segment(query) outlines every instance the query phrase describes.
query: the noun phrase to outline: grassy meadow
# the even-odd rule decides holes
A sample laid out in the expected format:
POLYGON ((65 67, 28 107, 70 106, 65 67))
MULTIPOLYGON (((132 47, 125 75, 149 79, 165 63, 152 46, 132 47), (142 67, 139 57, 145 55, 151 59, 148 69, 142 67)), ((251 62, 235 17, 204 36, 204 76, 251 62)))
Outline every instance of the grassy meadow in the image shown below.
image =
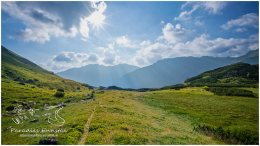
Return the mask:
MULTIPOLYGON (((95 91, 93 100, 84 100, 85 96, 91 90, 72 92, 68 92, 66 96, 62 98, 53 97, 54 91, 48 89, 36 88, 31 88, 23 85, 21 89, 37 92, 44 94, 37 96, 48 97, 49 102, 54 103, 64 101, 72 96, 81 100, 72 100, 68 102, 60 114, 66 121, 64 125, 59 127, 48 124, 44 120, 36 122, 27 121, 19 126, 11 122, 11 114, 3 114, 2 123, 2 144, 39 144, 41 140, 47 140, 54 139, 57 144, 78 144, 79 140, 84 132, 84 126, 93 111, 94 107, 96 107, 84 144, 244 144, 248 142, 252 144, 258 143, 258 98, 227 96, 219 96, 207 91, 202 87, 189 87, 177 90, 172 89, 166 90, 144 92, 124 91, 111 90, 109 91, 95 91), (18 129, 24 128, 41 127, 53 129, 54 128, 66 129, 66 133, 58 133, 58 137, 36 137, 32 139, 31 137, 19 137, 20 133, 10 133, 10 126, 14 127, 18 129), (223 128, 223 133, 229 131, 238 134, 236 138, 225 139, 218 135, 214 130, 220 127, 223 128), (240 133, 248 135, 251 141, 246 141, 242 139, 240 133), (211 127, 206 130, 202 128, 204 126, 211 127), (14 135, 17 138, 13 139, 14 135)), ((14 91, 8 92, 7 89, 6 96, 14 91)), ((256 89, 251 88, 247 90, 252 90, 256 91, 256 89)), ((28 93, 28 99, 33 100, 34 98, 30 98, 28 93)), ((4 102, 9 103, 8 99, 4 102)))
POLYGON ((258 110, 259 108, 258 85, 241 87, 222 87, 192 87, 186 86, 170 87, 142 92, 136 90, 128 91, 110 89, 92 88, 88 85, 65 79, 43 69, 29 61, 13 53, 2 47, 2 53, 1 88, 2 134, 2 144, 258 144, 258 134, 259 130, 258 121, 259 115, 258 110))

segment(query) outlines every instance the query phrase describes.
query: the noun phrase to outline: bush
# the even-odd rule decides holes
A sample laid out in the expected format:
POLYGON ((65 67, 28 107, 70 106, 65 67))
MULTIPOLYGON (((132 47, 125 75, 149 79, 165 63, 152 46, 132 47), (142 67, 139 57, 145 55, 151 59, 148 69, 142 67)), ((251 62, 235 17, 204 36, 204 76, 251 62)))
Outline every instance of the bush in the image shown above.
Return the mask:
POLYGON ((207 88, 206 89, 206 90, 211 92, 217 95, 222 96, 242 96, 251 97, 255 97, 254 93, 251 91, 247 91, 249 90, 242 89, 231 87, 209 87, 207 88))
POLYGON ((62 92, 64 92, 64 89, 60 88, 58 89, 57 90, 57 91, 62 92))
POLYGON ((25 85, 25 83, 21 82, 18 83, 21 85, 25 85))
POLYGON ((59 142, 55 139, 53 138, 49 138, 51 139, 43 139, 39 141, 39 144, 42 145, 57 145, 58 143, 59 142))
POLYGON ((54 96, 57 97, 64 97, 65 93, 63 92, 61 92, 57 91, 54 96))
POLYGON ((29 79, 24 82, 31 84, 32 84, 36 82, 36 81, 32 79, 29 79))
POLYGON ((6 108, 7 111, 11 111, 15 109, 15 107, 11 105, 6 108))
POLYGON ((186 85, 182 84, 175 84, 177 85, 167 86, 161 88, 159 88, 163 90, 166 89, 173 89, 178 90, 188 87, 186 85))
POLYGON ((198 132, 204 133, 204 134, 212 136, 216 138, 224 141, 231 144, 258 144, 258 133, 253 133, 252 131, 248 131, 244 130, 245 131, 236 130, 232 131, 228 129, 226 130, 225 130, 221 127, 219 127, 215 128, 210 126, 204 125, 199 125, 196 127, 194 127, 194 130, 198 132))

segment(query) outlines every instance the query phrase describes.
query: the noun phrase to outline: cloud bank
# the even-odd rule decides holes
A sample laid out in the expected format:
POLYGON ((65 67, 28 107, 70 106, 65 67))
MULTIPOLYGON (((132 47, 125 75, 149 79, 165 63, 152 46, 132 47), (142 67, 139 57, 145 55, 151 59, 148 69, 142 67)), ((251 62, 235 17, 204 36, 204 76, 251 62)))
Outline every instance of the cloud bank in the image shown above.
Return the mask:
POLYGON ((23 2, 11 2, 6 1, 2 3, 2 11, 14 18, 21 21, 24 24, 25 28, 20 31, 18 37, 28 42, 30 41, 33 42, 44 43, 49 41, 53 38, 64 37, 69 38, 73 38, 80 34, 82 40, 86 41, 89 37, 91 29, 96 27, 97 22, 105 21, 106 16, 104 14, 107 6, 105 2, 66 2, 62 3, 54 2, 33 2, 29 3, 23 2), (53 5, 57 5, 56 9, 52 9, 53 5), (66 13, 69 8, 70 12, 66 13), (91 10, 90 12, 87 10, 91 10))

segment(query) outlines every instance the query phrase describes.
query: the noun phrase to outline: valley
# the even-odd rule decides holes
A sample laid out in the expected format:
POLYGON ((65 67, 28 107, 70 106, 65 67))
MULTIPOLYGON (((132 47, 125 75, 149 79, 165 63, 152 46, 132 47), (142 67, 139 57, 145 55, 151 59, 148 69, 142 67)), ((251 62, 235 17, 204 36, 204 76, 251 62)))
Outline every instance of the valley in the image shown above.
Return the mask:
POLYGON ((2 104, 1 108, 2 112, 2 144, 82 144, 258 144, 258 137, 259 127, 258 123, 259 115, 258 111, 259 107, 258 66, 247 64, 235 64, 212 70, 202 73, 185 81, 183 85, 174 85, 158 89, 136 90, 105 88, 92 87, 87 84, 77 82, 62 78, 52 73, 41 68, 35 64, 2 47, 2 88, 1 98, 2 104))
POLYGON ((9 116, 4 116, 2 121, 3 123, 2 127, 3 131, 2 139, 2 143, 9 144, 38 144, 42 140, 46 140, 47 143, 50 143, 50 139, 54 139, 57 144, 75 144, 80 143, 81 138, 84 133, 84 127, 95 108, 95 112, 92 116, 92 120, 89 123, 88 133, 85 137, 84 144, 192 144, 248 144, 258 144, 258 98, 227 96, 218 96, 199 87, 192 87, 178 90, 165 90, 140 93, 141 92, 117 91, 107 91, 95 94, 95 100, 87 102, 83 101, 67 103, 60 115, 67 121, 64 125, 59 127, 44 123, 44 121, 34 122, 27 121, 21 125, 17 125, 12 122, 9 116), (39 137, 35 137, 32 142, 31 137, 19 137, 20 133, 10 133, 9 126, 20 128, 26 128, 33 127, 44 128, 65 129, 66 133, 58 133, 58 137, 49 137, 45 138, 39 137), (225 132, 230 131, 231 135, 237 135, 237 137, 233 137, 229 139, 219 138, 219 135, 214 134, 214 131, 204 131, 196 130, 196 128, 205 124, 210 127, 217 128, 221 127, 225 132), (16 136, 16 140, 12 139, 16 136))
POLYGON ((1 1, 1 127, 1 145, 259 145, 259 5, 259 1, 125 1, 41 1, 1 1))

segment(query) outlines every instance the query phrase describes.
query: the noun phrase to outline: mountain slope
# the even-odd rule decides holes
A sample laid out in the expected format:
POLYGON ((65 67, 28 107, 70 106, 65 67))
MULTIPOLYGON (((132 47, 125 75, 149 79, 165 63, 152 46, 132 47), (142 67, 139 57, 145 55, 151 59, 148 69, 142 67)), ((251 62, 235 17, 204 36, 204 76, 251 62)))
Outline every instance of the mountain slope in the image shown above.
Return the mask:
POLYGON ((2 67, 1 73, 2 71, 2 79, 3 83, 7 83, 11 81, 17 82, 23 84, 30 84, 35 85, 38 87, 46 87, 55 89, 60 88, 62 88, 68 90, 72 90, 70 91, 77 89, 78 87, 85 88, 81 84, 74 81, 64 79, 42 68, 28 60, 16 54, 2 46, 1 47, 2 59, 1 63, 2 67))
POLYGON ((258 79, 259 72, 259 68, 258 65, 252 65, 245 63, 237 63, 235 64, 234 64, 222 67, 209 71, 203 73, 197 76, 190 78, 185 81, 185 83, 192 85, 196 85, 201 84, 205 85, 220 84, 241 85, 248 84, 258 84, 259 77, 258 79))
POLYGON ((250 64, 258 64, 259 62, 259 50, 253 50, 251 51, 250 51, 245 55, 238 57, 234 60, 237 62, 242 62, 250 64))
POLYGON ((149 66, 135 70, 134 72, 129 73, 125 75, 117 82, 117 86, 127 88, 155 88, 182 83, 188 78, 195 76, 203 72, 217 68, 223 66, 238 62, 247 62, 251 64, 258 64, 259 60, 258 59, 258 50, 254 50, 256 51, 251 51, 244 55, 240 57, 235 58, 229 57, 184 57, 172 58, 161 60, 149 66))
POLYGON ((83 67, 79 68, 75 68, 71 69, 61 72, 57 73, 59 75, 65 78, 71 79, 77 81, 84 83, 87 83, 93 86, 110 86, 115 84, 115 81, 119 80, 119 78, 125 74, 133 71, 137 69, 138 69, 138 67, 126 64, 122 64, 114 66, 106 66, 94 64, 90 64, 92 65, 87 65, 83 67))

